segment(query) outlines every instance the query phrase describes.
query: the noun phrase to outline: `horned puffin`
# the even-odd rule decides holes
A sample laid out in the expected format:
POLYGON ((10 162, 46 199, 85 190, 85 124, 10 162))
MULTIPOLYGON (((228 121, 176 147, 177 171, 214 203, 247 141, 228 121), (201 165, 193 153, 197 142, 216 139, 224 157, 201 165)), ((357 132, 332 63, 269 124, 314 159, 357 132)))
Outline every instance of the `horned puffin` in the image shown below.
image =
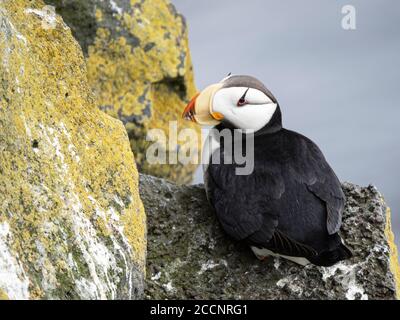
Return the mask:
MULTIPOLYGON (((320 266, 331 266, 340 261, 351 257, 352 253, 344 244, 338 233, 341 225, 345 199, 339 180, 316 144, 301 134, 283 128, 281 111, 278 101, 262 82, 253 77, 245 75, 229 75, 220 82, 209 86, 193 98, 183 112, 183 117, 204 126, 214 126, 213 131, 220 132, 225 129, 230 130, 243 130, 243 140, 250 128, 253 132, 254 150, 254 168, 250 175, 236 175, 237 162, 224 163, 223 156, 227 145, 222 143, 207 156, 221 157, 219 163, 208 162, 204 170, 204 179, 207 197, 224 231, 235 240, 246 242, 258 258, 263 260, 268 256, 280 256, 301 265, 313 264, 320 266)), ((234 142, 227 140, 232 149, 234 142)))

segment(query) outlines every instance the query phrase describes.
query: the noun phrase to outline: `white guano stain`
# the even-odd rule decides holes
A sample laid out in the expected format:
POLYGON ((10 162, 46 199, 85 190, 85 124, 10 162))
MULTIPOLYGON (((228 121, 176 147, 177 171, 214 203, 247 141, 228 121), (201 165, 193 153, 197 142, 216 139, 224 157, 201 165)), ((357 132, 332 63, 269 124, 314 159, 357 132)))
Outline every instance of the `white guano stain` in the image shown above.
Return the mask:
POLYGON ((295 282, 296 278, 291 277, 293 276, 289 276, 279 280, 276 284, 279 288, 284 288, 285 286, 292 292, 298 296, 301 296, 303 293, 303 289, 295 282))
POLYGON ((118 6, 115 2, 116 1, 110 0, 110 5, 112 10, 120 15, 122 15, 123 11, 123 9, 118 6))
POLYGON ((43 21, 42 26, 45 29, 52 29, 56 27, 57 23, 57 16, 55 12, 55 8, 53 6, 47 5, 42 8, 42 10, 29 8, 28 8, 23 11, 27 14, 34 14, 36 15, 43 21))
POLYGON ((166 292, 171 292, 175 291, 175 288, 173 286, 171 281, 170 280, 167 284, 163 284, 163 287, 168 291, 166 292))
POLYGON ((50 261, 45 247, 39 240, 35 240, 35 243, 39 257, 35 262, 35 264, 38 268, 38 270, 41 270, 42 275, 41 282, 42 288, 47 292, 56 289, 58 284, 55 267, 48 261, 50 261))
POLYGON ((281 264, 280 259, 280 257, 274 257, 274 267, 277 271, 278 270, 281 264))
POLYGON ((357 283, 356 278, 356 272, 357 264, 353 265, 347 265, 343 262, 339 262, 339 263, 331 267, 322 268, 323 272, 322 276, 322 280, 325 281, 332 277, 336 277, 338 281, 346 291, 346 299, 350 300, 354 300, 359 297, 362 300, 368 300, 368 295, 366 294, 364 289, 361 285, 357 283), (336 275, 338 270, 340 271, 340 275, 336 275))
POLYGON ((16 48, 14 44, 13 38, 20 42, 22 42, 25 47, 27 44, 27 40, 14 26, 10 20, 7 11, 0 7, 0 44, 5 43, 4 49, 2 53, 2 63, 5 72, 9 72, 9 62, 10 58, 13 54, 13 52, 16 48))
MULTIPOLYGON (((85 212, 82 200, 78 194, 75 182, 71 180, 70 167, 67 158, 78 163, 80 159, 66 125, 63 122, 51 127, 40 124, 34 128, 24 121, 26 131, 30 136, 36 135, 40 141, 37 156, 51 160, 55 171, 59 176, 62 183, 53 190, 48 189, 44 184, 38 185, 31 185, 31 190, 37 200, 35 207, 40 212, 48 211, 51 206, 50 195, 54 196, 56 194, 61 198, 63 205, 61 212, 63 223, 55 225, 52 221, 45 221, 42 229, 43 233, 52 233, 57 234, 58 242, 52 249, 51 255, 60 259, 66 254, 62 248, 68 248, 72 242, 81 256, 77 257, 69 253, 65 262, 70 271, 71 279, 80 298, 85 299, 116 299, 119 286, 122 280, 126 287, 127 297, 132 299, 134 271, 133 260, 133 250, 126 238, 119 214, 112 206, 106 208, 102 207, 91 193, 86 188, 86 197, 92 205, 94 215, 88 216, 85 212), (107 236, 103 236, 95 223, 100 220, 106 229, 107 236), (78 265, 83 266, 88 269, 88 275, 82 276, 78 271, 78 265), (71 240, 68 234, 73 234, 75 238, 71 240)), ((41 284, 44 290, 51 292, 57 282, 55 270, 49 263, 49 252, 40 241, 36 241, 36 249, 39 255, 36 265, 40 268, 42 275, 41 284)), ((117 195, 109 194, 110 198, 124 209, 124 202, 117 195)), ((79 182, 84 186, 85 180, 79 182)))
POLYGON ((159 272, 150 278, 152 279, 150 280, 154 281, 159 280, 161 278, 161 274, 163 273, 159 272))
MULTIPOLYGON (((26 136, 29 143, 32 138, 37 138, 39 142, 39 148, 32 149, 38 159, 52 164, 54 171, 60 182, 48 187, 44 184, 30 184, 30 190, 34 199, 34 210, 40 213, 48 212, 54 205, 52 198, 60 197, 64 205, 61 210, 62 221, 56 216, 52 216, 50 221, 44 221, 41 230, 44 236, 49 235, 57 235, 55 243, 49 249, 39 238, 35 242, 35 252, 38 258, 34 265, 39 268, 41 274, 40 285, 49 298, 59 298, 50 296, 57 283, 55 266, 48 262, 52 259, 65 262, 67 269, 65 274, 70 274, 80 298, 95 299, 117 298, 117 287, 123 281, 129 298, 133 288, 133 250, 124 233, 124 228, 119 219, 119 213, 111 206, 104 207, 97 204, 94 207, 96 218, 104 220, 104 225, 112 236, 105 236, 101 235, 93 218, 84 211, 83 204, 88 199, 82 199, 90 193, 83 195, 77 192, 78 184, 85 184, 84 178, 79 181, 72 181, 68 158, 76 163, 81 161, 78 151, 73 143, 67 127, 64 123, 59 123, 52 126, 47 126, 41 123, 35 123, 22 114, 21 119, 25 127, 26 136), (77 252, 82 253, 78 260, 72 253, 63 251, 70 248, 72 242, 77 248, 77 252), (80 264, 88 267, 89 275, 82 275, 77 272, 80 264), (70 238, 73 233, 74 239, 70 238)), ((8 222, 1 222, 0 227, 0 288, 12 299, 29 299, 30 295, 29 291, 30 279, 25 271, 18 253, 12 249, 12 231, 8 222)), ((9 63, 13 56, 13 50, 27 44, 27 39, 20 33, 15 28, 9 19, 9 13, 0 8, 0 43, 5 43, 0 63, 7 73, 9 63)), ((39 17, 48 27, 57 24, 57 16, 44 6, 43 10, 29 8, 25 10, 25 14, 33 14, 39 17)), ((125 209, 124 202, 116 195, 106 195, 122 206, 121 210, 125 209)), ((22 64, 20 69, 21 77, 25 72, 22 64)), ((53 107, 49 101, 44 101, 49 108, 53 107)), ((13 213, 5 211, 9 218, 13 213)), ((20 80, 16 78, 17 85, 20 80)), ((28 168, 28 172, 34 169, 28 168)))
POLYGON ((26 275, 23 268, 9 246, 12 236, 9 224, 6 222, 0 223, 0 287, 7 295, 10 299, 17 300, 25 300, 29 299, 29 291, 28 289, 30 281, 26 275))
POLYGON ((115 299, 117 287, 115 283, 110 280, 109 271, 117 269, 117 264, 114 255, 100 240, 97 235, 97 232, 89 219, 84 215, 82 206, 77 195, 71 194, 71 201, 70 205, 74 214, 72 217, 72 231, 76 238, 75 242, 82 254, 83 259, 89 270, 91 280, 95 286, 91 284, 89 279, 80 279, 80 284, 79 288, 82 289, 87 288, 80 293, 87 298, 92 299, 115 299), (90 285, 85 287, 83 284, 87 284, 89 280, 90 285))
POLYGON ((208 261, 201 265, 201 268, 199 272, 198 273, 199 275, 204 273, 205 271, 213 269, 218 266, 222 266, 227 267, 227 261, 223 259, 220 260, 220 261, 216 263, 212 260, 208 260, 208 261))

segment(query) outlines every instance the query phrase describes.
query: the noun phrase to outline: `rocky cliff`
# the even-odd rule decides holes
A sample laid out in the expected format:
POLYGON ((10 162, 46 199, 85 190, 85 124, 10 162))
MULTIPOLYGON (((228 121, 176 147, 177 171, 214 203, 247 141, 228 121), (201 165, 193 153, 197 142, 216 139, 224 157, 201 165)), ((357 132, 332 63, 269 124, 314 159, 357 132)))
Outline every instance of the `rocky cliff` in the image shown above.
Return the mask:
POLYGON ((282 259, 272 258, 264 262, 259 262, 247 247, 228 238, 221 230, 207 202, 203 186, 178 186, 150 176, 142 175, 140 179, 140 192, 148 217, 148 257, 146 298, 151 299, 395 299, 400 290, 400 278, 396 249, 390 229, 390 216, 381 195, 373 186, 361 187, 345 182, 343 186, 347 199, 341 232, 347 244, 354 253, 354 257, 329 268, 310 266, 302 267, 282 259))
MULTIPOLYGON (((390 214, 379 192, 373 187, 364 188, 347 183, 343 185, 347 198, 342 230, 344 239, 354 253, 354 258, 329 268, 301 267, 286 261, 272 258, 265 262, 259 262, 246 247, 227 238, 220 228, 206 200, 203 186, 179 186, 151 176, 142 175, 138 191, 139 178, 131 148, 137 153, 141 170, 181 182, 190 181, 194 165, 151 166, 145 163, 144 153, 148 143, 144 138, 149 129, 157 127, 168 131, 168 121, 178 119, 186 99, 195 92, 184 20, 166 0, 1 0, 0 5, 0 299, 132 299, 145 297, 164 299, 181 298, 286 299, 394 299, 400 291, 397 253, 390 227, 390 214), (144 291, 147 240, 148 246, 147 280, 144 291), (148 215, 148 238, 146 234, 146 220, 143 203, 148 215), (54 8, 45 4, 54 4, 63 17, 55 13, 54 8)), ((184 143, 165 147, 174 151, 185 152, 184 143)))
MULTIPOLYGON (((179 129, 190 128, 198 132, 200 128, 181 119, 181 114, 188 100, 196 91, 193 80, 193 73, 188 44, 186 21, 168 0, 44 0, 49 4, 54 5, 57 11, 71 28, 74 35, 81 45, 86 57, 89 83, 95 94, 97 107, 112 116, 121 120, 126 127, 140 171, 182 183, 190 182, 196 166, 191 164, 184 166, 180 164, 149 164, 145 158, 147 148, 151 142, 146 141, 146 135, 150 129, 158 128, 163 130, 167 137, 175 135, 172 129, 170 132, 170 121, 176 121, 179 129)), ((172 153, 185 153, 189 148, 196 149, 200 146, 196 140, 183 140, 160 148, 172 153)))
POLYGON ((144 210, 138 192, 138 176, 126 131, 120 121, 108 116, 96 107, 87 79, 87 71, 83 55, 68 26, 40 0, 2 0, 0 4, 0 298, 21 299, 89 299, 138 298, 142 295, 146 247, 146 231, 144 210))

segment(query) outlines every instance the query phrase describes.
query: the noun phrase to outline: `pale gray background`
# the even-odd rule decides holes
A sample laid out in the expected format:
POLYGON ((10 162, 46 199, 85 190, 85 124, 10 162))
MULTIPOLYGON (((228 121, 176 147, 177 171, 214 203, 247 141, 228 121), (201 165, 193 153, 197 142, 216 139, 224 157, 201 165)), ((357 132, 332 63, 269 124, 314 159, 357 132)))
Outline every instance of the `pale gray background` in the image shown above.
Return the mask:
POLYGON ((189 28, 189 37, 196 82, 199 89, 222 79, 228 72, 253 75, 261 79, 279 100, 283 114, 284 126, 306 135, 317 143, 338 175, 340 179, 363 185, 374 184, 383 193, 392 210, 393 225, 400 245, 400 210, 399 185, 400 139, 398 127, 400 118, 400 0, 364 0, 354 1, 310 0, 245 0, 203 0, 199 1, 173 0, 177 8, 186 18, 189 28), (354 32, 341 29, 341 7, 347 4, 355 5, 357 16, 357 28, 354 32))

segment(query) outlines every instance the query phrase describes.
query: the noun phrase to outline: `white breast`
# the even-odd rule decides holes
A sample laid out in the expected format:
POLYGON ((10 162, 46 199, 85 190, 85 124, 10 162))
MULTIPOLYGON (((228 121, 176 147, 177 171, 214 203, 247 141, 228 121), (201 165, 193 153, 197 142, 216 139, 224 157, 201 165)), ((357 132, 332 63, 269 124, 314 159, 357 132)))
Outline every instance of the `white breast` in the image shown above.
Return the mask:
POLYGON ((220 148, 220 140, 215 137, 216 130, 211 129, 203 145, 202 154, 203 173, 205 173, 211 160, 211 157, 214 152, 220 148))

